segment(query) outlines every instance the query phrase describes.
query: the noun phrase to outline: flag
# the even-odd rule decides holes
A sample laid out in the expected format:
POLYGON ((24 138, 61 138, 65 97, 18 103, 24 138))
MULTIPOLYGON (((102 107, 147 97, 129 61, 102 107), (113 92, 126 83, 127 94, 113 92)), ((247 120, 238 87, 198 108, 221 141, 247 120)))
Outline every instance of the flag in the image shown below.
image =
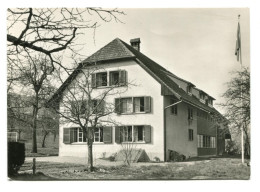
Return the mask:
POLYGON ((235 55, 237 56, 237 60, 238 62, 241 58, 241 54, 240 56, 241 52, 241 38, 240 29, 240 25, 238 22, 237 33, 237 37, 236 44, 235 55))

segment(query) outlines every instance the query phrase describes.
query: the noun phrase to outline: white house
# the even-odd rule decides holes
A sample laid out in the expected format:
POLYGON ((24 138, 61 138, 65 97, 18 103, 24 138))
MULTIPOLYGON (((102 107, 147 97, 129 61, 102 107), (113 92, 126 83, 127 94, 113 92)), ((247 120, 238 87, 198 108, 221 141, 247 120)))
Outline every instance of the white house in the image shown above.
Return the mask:
MULTIPOLYGON (((116 38, 81 63, 54 95, 50 101, 60 103, 66 94, 71 83, 76 79, 80 79, 81 75, 78 71, 93 67, 92 62, 101 69, 95 72, 90 79, 93 89, 93 95, 98 94, 103 90, 108 89, 116 83, 121 85, 114 89, 121 93, 117 95, 115 94, 106 98, 106 103, 114 103, 116 107, 115 112, 109 115, 109 118, 121 124, 119 125, 104 126, 95 130, 95 134, 93 149, 94 158, 99 158, 104 154, 109 155, 119 151, 121 148, 121 142, 133 142, 137 147, 145 150, 150 159, 157 157, 162 161, 166 161, 170 159, 169 151, 172 150, 185 155, 187 157, 206 155, 218 155, 224 153, 225 134, 224 123, 217 122, 216 116, 221 119, 223 118, 213 105, 214 98, 196 87, 192 83, 180 78, 164 68, 140 52, 140 39, 131 39, 130 45, 121 40, 116 38), (127 137, 120 136, 120 131, 122 126, 127 137), (134 86, 125 87, 130 81, 134 86)), ((66 124, 61 121, 59 129, 59 156, 87 156, 87 144, 80 129, 72 123, 66 124)))

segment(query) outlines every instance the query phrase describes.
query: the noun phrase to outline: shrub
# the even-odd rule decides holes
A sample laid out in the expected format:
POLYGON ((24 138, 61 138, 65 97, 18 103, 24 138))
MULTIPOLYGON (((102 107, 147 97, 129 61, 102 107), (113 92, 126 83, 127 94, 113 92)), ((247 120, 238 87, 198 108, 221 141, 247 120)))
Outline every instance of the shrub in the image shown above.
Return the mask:
POLYGON ((18 171, 23 164, 25 159, 25 145, 24 143, 14 142, 8 142, 8 175, 11 176, 17 174, 18 171))
POLYGON ((228 141, 226 147, 226 153, 230 155, 234 155, 239 154, 239 150, 240 151, 237 146, 235 142, 233 141, 228 141))

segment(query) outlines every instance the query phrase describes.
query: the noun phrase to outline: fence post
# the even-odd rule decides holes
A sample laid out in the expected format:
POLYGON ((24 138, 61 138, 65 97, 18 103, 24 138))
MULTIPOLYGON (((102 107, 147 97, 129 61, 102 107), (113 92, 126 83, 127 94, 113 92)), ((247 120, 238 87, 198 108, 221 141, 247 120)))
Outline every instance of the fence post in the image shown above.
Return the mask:
POLYGON ((36 169, 36 160, 37 159, 33 158, 33 166, 32 167, 33 171, 33 175, 35 175, 36 169))

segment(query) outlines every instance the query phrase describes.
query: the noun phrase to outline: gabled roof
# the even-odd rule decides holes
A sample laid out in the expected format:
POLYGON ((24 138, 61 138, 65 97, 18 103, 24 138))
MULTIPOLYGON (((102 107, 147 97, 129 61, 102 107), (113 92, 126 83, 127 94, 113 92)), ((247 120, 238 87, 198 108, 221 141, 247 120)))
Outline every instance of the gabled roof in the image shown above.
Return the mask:
POLYGON ((71 74, 49 101, 49 103, 55 100, 62 95, 62 93, 68 85, 77 75, 84 66, 89 65, 94 63, 98 64, 106 61, 124 59, 130 59, 134 60, 150 74, 160 83, 164 85, 171 90, 174 95, 178 98, 186 102, 209 112, 216 112, 216 110, 202 103, 194 96, 189 95, 175 83, 172 77, 174 77, 184 81, 193 85, 193 84, 178 77, 155 62, 128 44, 118 38, 117 38, 112 41, 99 50, 89 57, 80 63, 76 70, 71 74))
POLYGON ((133 58, 134 56, 134 54, 125 47, 122 42, 119 38, 117 38, 112 41, 96 52, 82 62, 83 63, 87 63, 105 61, 118 59, 129 58, 133 58))

